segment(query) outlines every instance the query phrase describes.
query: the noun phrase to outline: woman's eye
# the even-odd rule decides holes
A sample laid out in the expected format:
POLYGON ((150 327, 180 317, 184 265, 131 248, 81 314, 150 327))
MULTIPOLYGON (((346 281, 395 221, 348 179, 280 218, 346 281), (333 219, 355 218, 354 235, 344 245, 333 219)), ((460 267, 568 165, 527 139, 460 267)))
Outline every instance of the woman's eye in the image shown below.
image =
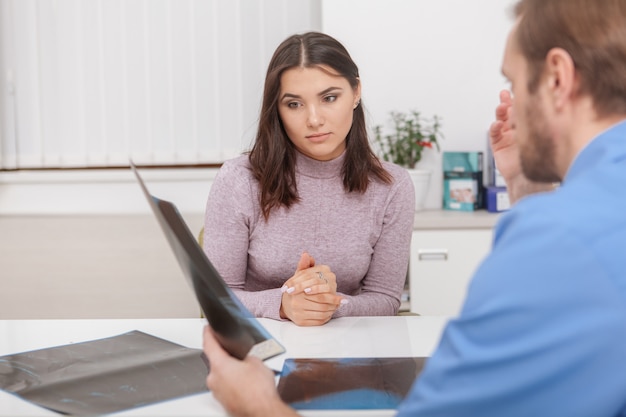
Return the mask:
POLYGON ((330 103, 336 101, 337 97, 336 95, 329 95, 331 96, 325 96, 323 100, 330 103))
POLYGON ((299 103, 295 102, 289 102, 288 104, 287 102, 287 107, 290 108, 295 109, 299 107, 300 105, 299 103))

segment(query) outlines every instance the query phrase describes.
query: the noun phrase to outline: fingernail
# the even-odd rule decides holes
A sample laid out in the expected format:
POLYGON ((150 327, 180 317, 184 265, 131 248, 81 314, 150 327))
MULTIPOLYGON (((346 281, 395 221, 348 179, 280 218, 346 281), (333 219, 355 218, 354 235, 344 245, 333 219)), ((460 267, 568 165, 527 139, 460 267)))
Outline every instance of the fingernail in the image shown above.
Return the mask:
POLYGON ((311 292, 311 288, 306 288, 305 287, 304 292, 308 294, 309 293, 311 292))
POLYGON ((295 287, 291 287, 289 288, 285 291, 289 294, 293 293, 295 291, 295 287))
POLYGON ((345 305, 349 303, 349 300, 347 299, 341 299, 340 304, 341 305, 345 305))
POLYGON ((280 292, 283 293, 287 291, 288 287, 285 285, 284 285, 280 288, 280 292))

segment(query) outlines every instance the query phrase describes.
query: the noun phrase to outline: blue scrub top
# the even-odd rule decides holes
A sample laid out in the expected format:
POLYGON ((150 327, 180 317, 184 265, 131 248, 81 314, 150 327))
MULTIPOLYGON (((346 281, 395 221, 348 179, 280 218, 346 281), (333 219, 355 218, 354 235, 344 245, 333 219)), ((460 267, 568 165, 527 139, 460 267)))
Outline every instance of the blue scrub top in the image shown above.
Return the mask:
POLYGON ((497 223, 492 251, 474 274, 461 315, 447 325, 439 345, 399 410, 399 416, 532 417, 538 416, 597 417, 626 415, 626 122, 621 122, 597 137, 578 154, 559 190, 523 198, 497 223))

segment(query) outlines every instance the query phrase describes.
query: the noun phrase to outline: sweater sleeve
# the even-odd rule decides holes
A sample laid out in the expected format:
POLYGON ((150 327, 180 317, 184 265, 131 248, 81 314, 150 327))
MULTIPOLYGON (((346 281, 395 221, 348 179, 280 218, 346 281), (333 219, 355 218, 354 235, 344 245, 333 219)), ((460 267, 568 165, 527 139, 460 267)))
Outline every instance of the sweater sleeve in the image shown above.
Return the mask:
POLYGON ((415 209, 414 186, 406 170, 397 168, 393 171, 394 182, 382 210, 382 227, 380 235, 375 245, 368 271, 362 281, 361 292, 357 295, 346 297, 350 302, 337 310, 333 317, 354 316, 368 316, 397 315, 401 302, 401 297, 406 280, 410 251, 410 244, 414 220, 415 209))
POLYGON ((248 168, 243 162, 245 157, 240 157, 223 165, 217 175, 210 190, 205 212, 204 227, 204 250, 207 256, 227 284, 244 305, 254 316, 280 319, 279 312, 282 295, 279 288, 259 291, 245 291, 248 261, 249 237, 258 215, 255 208, 257 195, 256 185, 248 168))

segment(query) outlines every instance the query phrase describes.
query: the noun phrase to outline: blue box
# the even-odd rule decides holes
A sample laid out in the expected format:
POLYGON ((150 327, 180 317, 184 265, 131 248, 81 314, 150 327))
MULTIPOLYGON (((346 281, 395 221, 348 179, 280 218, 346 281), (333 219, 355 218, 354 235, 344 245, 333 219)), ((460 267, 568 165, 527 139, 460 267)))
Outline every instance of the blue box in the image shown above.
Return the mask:
POLYGON ((510 202, 508 194, 506 187, 496 186, 487 187, 487 193, 486 191, 487 200, 486 207, 489 212, 501 212, 510 209, 510 202))

